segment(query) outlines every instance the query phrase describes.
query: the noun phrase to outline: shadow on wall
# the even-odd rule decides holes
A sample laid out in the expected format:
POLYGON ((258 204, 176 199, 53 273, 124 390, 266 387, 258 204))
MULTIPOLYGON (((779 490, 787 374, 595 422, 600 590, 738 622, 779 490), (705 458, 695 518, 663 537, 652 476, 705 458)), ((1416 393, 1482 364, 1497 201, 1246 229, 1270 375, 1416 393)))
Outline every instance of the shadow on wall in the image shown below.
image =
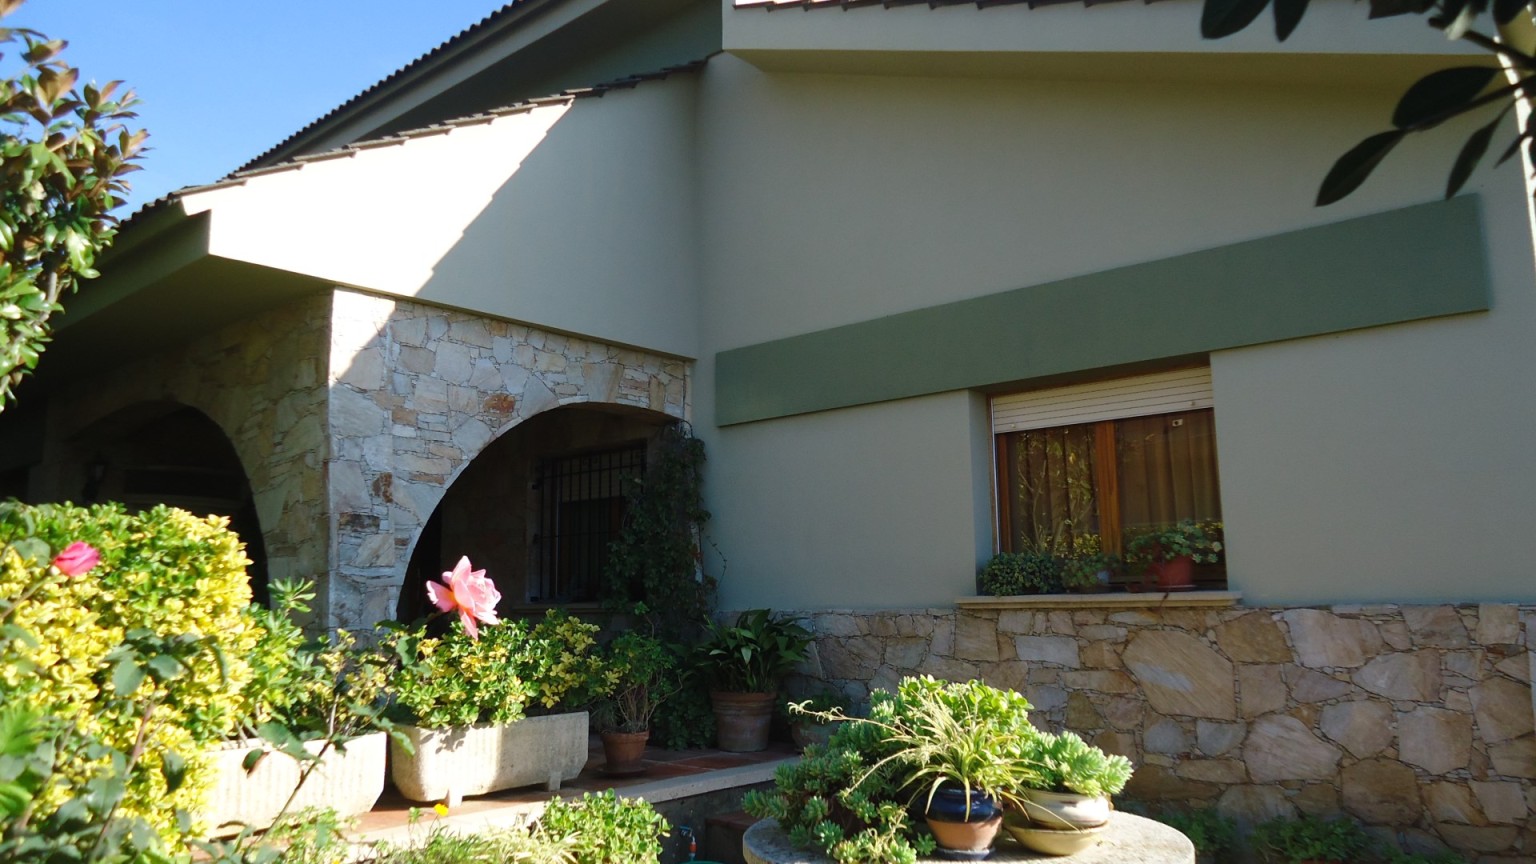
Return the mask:
POLYGON ((254 601, 266 604, 269 598, 266 554, 250 483, 232 443, 221 428, 201 411, 178 403, 158 402, 133 405, 96 421, 71 442, 70 480, 59 493, 80 504, 116 501, 137 512, 161 504, 179 507, 199 516, 216 515, 228 518, 252 563, 247 569, 254 601))

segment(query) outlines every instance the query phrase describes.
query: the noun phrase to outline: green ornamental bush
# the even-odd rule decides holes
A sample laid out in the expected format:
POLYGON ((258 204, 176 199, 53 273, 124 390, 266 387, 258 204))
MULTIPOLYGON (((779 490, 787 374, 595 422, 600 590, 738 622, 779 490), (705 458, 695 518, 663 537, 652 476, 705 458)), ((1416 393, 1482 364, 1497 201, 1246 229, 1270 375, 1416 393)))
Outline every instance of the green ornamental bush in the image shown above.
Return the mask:
POLYGON ((1250 836, 1250 842, 1266 861, 1294 864, 1304 861, 1352 861, 1371 849, 1371 839, 1356 822, 1344 817, 1327 820, 1308 815, 1295 819, 1279 818, 1260 824, 1250 836))
POLYGON ((1192 842, 1200 859, 1204 861, 1220 861, 1237 848, 1237 829, 1234 821, 1223 816, 1212 806, 1183 813, 1167 813, 1158 819, 1186 835, 1192 842))
POLYGON ((980 588, 984 594, 995 596, 1047 593, 1058 593, 1064 590, 1063 579, 1066 563, 1063 559, 1045 552, 1025 551, 999 553, 992 558, 979 575, 980 588))
POLYGON ((61 740, 74 743, 59 749, 52 774, 56 780, 37 790, 34 818, 53 812, 115 767, 127 773, 119 816, 140 817, 179 849, 178 809, 195 811, 210 782, 201 769, 204 748, 233 734, 241 717, 241 690, 253 675, 247 659, 261 637, 261 628, 246 612, 250 597, 242 546, 220 517, 201 518, 166 506, 131 515, 120 506, 26 505, 0 502, 0 686, 0 705, 32 711, 65 725, 61 740), (51 561, 76 542, 98 550, 100 563, 78 575, 64 575, 51 561), (142 730, 145 743, 134 748, 142 730))
POLYGON ((597 793, 584 793, 580 799, 551 799, 538 825, 548 837, 569 837, 576 864, 636 864, 658 861, 662 851, 661 838, 669 835, 671 825, 644 799, 621 797, 610 789, 597 793))
POLYGON ((606 685, 600 669, 591 660, 599 628, 559 610, 551 610, 537 623, 515 620, 480 626, 477 638, 470 636, 460 621, 452 623, 446 636, 428 637, 422 627, 386 627, 381 640, 401 666, 392 680, 398 719, 421 727, 438 728, 486 723, 508 723, 525 717, 529 709, 549 711, 561 708, 579 709, 600 696, 606 685))
POLYGON ((773 692, 790 672, 807 656, 813 634, 792 620, 776 618, 770 609, 754 609, 740 612, 733 625, 706 619, 704 637, 696 647, 696 664, 712 689, 733 692, 773 692))

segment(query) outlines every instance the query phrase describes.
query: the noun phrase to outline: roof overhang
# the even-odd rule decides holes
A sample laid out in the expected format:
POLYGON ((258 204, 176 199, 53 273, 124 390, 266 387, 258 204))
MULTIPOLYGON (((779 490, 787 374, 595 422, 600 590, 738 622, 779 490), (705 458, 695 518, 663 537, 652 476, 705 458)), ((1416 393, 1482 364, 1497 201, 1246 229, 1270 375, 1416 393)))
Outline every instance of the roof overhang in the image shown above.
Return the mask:
POLYGON ((824 6, 728 8, 724 23, 724 50, 762 68, 777 72, 984 77, 1027 77, 1044 80, 1126 81, 1165 80, 1225 84, 1330 84, 1406 86, 1414 75, 1455 63, 1492 62, 1486 53, 1428 27, 1420 15, 1368 21, 1364 7, 1354 3, 1313 3, 1299 29, 1285 42, 1276 42, 1267 18, 1228 39, 1208 40, 1200 37, 1200 0, 1170 0, 1163 2, 1062 3, 1033 8, 1021 3, 979 8, 974 5, 824 6))
POLYGON ((65 311, 53 320, 53 336, 31 381, 25 384, 27 398, 95 373, 102 365, 116 366, 190 340, 308 294, 328 290, 332 284, 317 278, 209 254, 209 214, 187 215, 179 202, 172 202, 123 232, 121 240, 100 262, 101 277, 81 284, 77 293, 63 299, 65 311))

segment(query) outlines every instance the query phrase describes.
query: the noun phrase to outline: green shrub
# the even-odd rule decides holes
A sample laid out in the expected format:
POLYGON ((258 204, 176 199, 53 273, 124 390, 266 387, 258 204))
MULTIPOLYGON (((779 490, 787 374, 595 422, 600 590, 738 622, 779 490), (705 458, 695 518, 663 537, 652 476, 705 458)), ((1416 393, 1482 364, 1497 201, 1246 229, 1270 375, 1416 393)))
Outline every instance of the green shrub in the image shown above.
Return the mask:
POLYGON ((382 641, 401 665, 391 683, 397 699, 398 719, 428 728, 511 722, 523 718, 531 705, 546 709, 583 707, 604 690, 600 670, 590 661, 599 628, 555 609, 537 624, 518 619, 480 627, 478 639, 470 637, 460 622, 453 622, 443 637, 428 637, 421 626, 385 628, 382 641))
POLYGON ((679 750, 711 747, 716 739, 716 724, 707 685, 700 676, 688 675, 681 689, 676 695, 662 703, 652 718, 652 742, 658 742, 664 749, 679 750))
POLYGON ((551 799, 538 825, 547 836, 570 838, 575 864, 638 864, 658 861, 662 850, 661 838, 670 834, 670 824, 644 799, 619 797, 612 789, 597 793, 584 793, 580 799, 551 799))
POLYGON ((1048 553, 1033 551, 1019 552, 1005 552, 995 555, 981 572, 979 578, 981 591, 986 595, 1001 596, 1044 593, 1058 593, 1064 590, 1063 578, 1066 565, 1064 560, 1048 553))
POLYGON ((1158 819, 1189 837, 1199 856, 1221 859, 1227 854, 1235 850, 1237 844, 1236 825, 1234 821, 1221 815, 1213 808, 1208 807, 1185 813, 1167 813, 1158 819))
MULTIPOLYGON (((571 848, 572 838, 551 836, 537 825, 531 827, 478 830, 473 833, 459 833, 434 824, 423 841, 400 844, 383 843, 374 848, 368 860, 374 864, 576 864, 571 848)), ((285 854, 281 864, 290 864, 285 854)), ((348 858, 335 863, 353 860, 348 858)), ((413 811, 413 821, 418 815, 413 811)))
POLYGON ((260 639, 260 628, 246 613, 250 598, 242 547, 221 517, 200 518, 168 506, 130 515, 119 505, 98 505, 88 509, 66 505, 32 506, 0 502, 0 677, 0 705, 30 709, 68 724, 64 740, 91 745, 62 748, 54 771, 61 782, 47 784, 34 805, 39 817, 78 797, 92 780, 120 766, 127 774, 121 816, 142 817, 167 839, 180 844, 176 809, 195 811, 207 790, 202 749, 234 733, 240 718, 240 691, 252 677, 248 657, 260 639), (100 552, 100 564, 83 575, 63 577, 49 562, 74 542, 86 542, 100 552), (134 759, 127 761, 141 732, 146 736, 134 759), (113 753, 126 760, 114 767, 113 753))
POLYGON ((1345 817, 1327 820, 1307 815, 1295 819, 1279 818, 1257 825, 1249 840, 1266 861, 1294 864, 1308 860, 1339 861, 1352 861, 1372 847, 1369 837, 1357 823, 1345 817))

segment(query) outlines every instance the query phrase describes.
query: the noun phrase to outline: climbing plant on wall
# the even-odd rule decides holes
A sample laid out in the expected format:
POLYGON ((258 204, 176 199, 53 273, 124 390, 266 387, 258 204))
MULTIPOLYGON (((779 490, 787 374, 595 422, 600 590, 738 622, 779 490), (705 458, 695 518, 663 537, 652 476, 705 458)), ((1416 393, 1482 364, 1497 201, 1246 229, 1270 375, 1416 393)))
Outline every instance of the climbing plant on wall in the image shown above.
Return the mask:
POLYGON ((703 572, 701 550, 702 528, 711 516, 704 507, 702 494, 704 445, 684 422, 662 428, 650 449, 651 456, 644 475, 630 479, 626 491, 628 503, 620 533, 612 545, 605 575, 605 604, 613 611, 634 612, 637 602, 657 634, 669 640, 679 640, 712 610, 716 580, 703 572))

